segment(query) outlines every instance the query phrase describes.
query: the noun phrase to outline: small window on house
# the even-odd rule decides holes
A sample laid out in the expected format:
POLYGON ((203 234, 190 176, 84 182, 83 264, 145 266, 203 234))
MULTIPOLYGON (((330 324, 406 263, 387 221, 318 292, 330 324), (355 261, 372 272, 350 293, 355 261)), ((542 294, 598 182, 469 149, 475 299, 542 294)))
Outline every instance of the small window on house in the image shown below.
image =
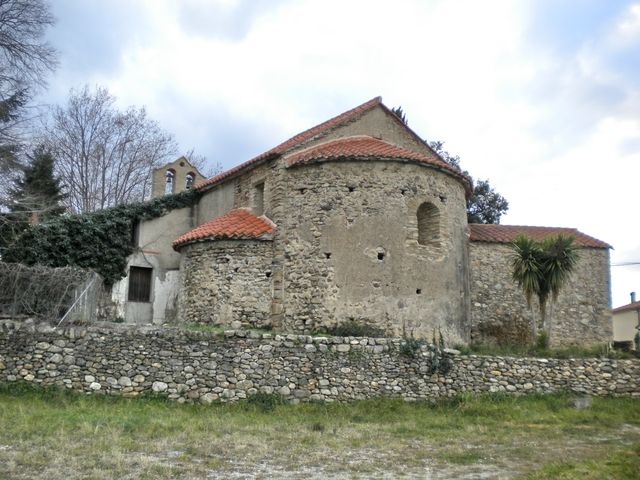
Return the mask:
POLYGON ((195 174, 192 172, 190 172, 186 174, 185 179, 185 188, 187 189, 191 189, 195 180, 195 174))
POLYGON ((174 190, 175 182, 175 171, 172 169, 168 169, 165 174, 166 183, 165 184, 165 195, 168 195, 173 194, 174 190))
POLYGON ((437 208, 431 202, 426 202, 421 204, 417 211, 418 235, 418 243, 422 245, 436 245, 439 241, 440 219, 440 214, 437 208))
POLYGON ((151 291, 152 269, 143 267, 135 267, 131 266, 129 272, 129 277, 128 300, 134 302, 150 302, 151 291))
POLYGON ((264 190, 265 186, 264 182, 254 185, 253 209, 255 215, 259 216, 264 214, 264 190))
POLYGON ((132 244, 134 247, 138 247, 139 245, 140 222, 133 220, 131 224, 131 240, 132 244))

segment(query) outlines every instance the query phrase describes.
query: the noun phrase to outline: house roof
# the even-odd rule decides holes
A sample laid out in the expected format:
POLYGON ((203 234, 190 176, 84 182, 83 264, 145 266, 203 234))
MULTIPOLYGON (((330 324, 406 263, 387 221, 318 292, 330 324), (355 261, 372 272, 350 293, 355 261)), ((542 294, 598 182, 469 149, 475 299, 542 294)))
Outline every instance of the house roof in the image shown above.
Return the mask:
MULTIPOLYGON (((382 103, 382 98, 378 96, 354 108, 315 126, 296 135, 267 151, 241 164, 208 179, 197 183, 194 188, 198 190, 205 190, 224 181, 225 180, 265 162, 284 154, 294 148, 301 146, 307 142, 324 136, 336 128, 349 123, 355 120, 365 113, 377 107, 381 107, 385 111, 412 136, 429 150, 433 151, 429 145, 403 122, 400 118, 382 103)), ((454 173, 466 183, 470 180, 453 168, 454 173)), ((438 154, 433 152, 435 159, 430 159, 435 163, 440 158, 438 154)))
POLYGON ((173 243, 173 248, 175 249, 186 244, 202 240, 231 239, 264 239, 275 232, 275 225, 265 217, 258 217, 253 214, 247 209, 243 208, 239 208, 230 211, 224 215, 203 224, 177 238, 173 243))
POLYGON ((436 156, 430 156, 401 147, 384 140, 364 135, 359 135, 343 138, 335 139, 292 154, 286 158, 287 165, 291 166, 319 161, 351 159, 365 159, 374 158, 411 160, 430 165, 446 171, 464 181, 467 187, 471 190, 471 181, 459 171, 436 156))
POLYGON ((620 313, 628 311, 639 310, 640 310, 640 301, 637 301, 614 309, 613 308, 612 313, 620 313))
POLYGON ((224 180, 234 175, 265 161, 275 158, 291 149, 304 143, 314 138, 325 134, 339 126, 354 120, 364 113, 383 103, 381 97, 375 97, 375 98, 309 129, 294 136, 273 148, 257 156, 250 160, 195 185, 195 189, 204 189, 219 183, 224 180))
POLYGON ((601 248, 612 248, 609 244, 585 234, 574 228, 549 227, 529 226, 501 225, 484 224, 470 224, 470 240, 474 242, 501 243, 510 243, 514 241, 518 235, 525 235, 535 240, 539 241, 549 236, 562 234, 562 235, 575 237, 575 245, 582 247, 601 248))

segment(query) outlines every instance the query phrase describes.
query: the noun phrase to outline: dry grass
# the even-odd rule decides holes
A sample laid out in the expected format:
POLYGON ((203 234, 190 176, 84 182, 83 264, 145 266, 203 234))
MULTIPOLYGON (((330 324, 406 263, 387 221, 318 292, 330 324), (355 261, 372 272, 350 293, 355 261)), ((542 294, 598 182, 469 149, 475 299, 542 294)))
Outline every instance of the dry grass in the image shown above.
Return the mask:
MULTIPOLYGON (((59 391, 36 391, 13 385, 0 390, 0 478, 50 479, 175 478, 512 478, 525 474, 531 479, 552 478, 559 471, 566 479, 577 478, 586 464, 591 473, 599 466, 619 465, 614 472, 638 472, 639 465, 628 452, 637 452, 640 444, 640 401, 629 399, 594 399, 591 407, 580 411, 572 407, 570 396, 536 396, 515 398, 502 396, 462 397, 436 404, 411 404, 396 400, 373 400, 347 404, 282 405, 267 398, 258 402, 211 406, 177 405, 157 399, 127 399, 77 395, 59 391)), ((601 478, 636 478, 605 475, 601 478)))

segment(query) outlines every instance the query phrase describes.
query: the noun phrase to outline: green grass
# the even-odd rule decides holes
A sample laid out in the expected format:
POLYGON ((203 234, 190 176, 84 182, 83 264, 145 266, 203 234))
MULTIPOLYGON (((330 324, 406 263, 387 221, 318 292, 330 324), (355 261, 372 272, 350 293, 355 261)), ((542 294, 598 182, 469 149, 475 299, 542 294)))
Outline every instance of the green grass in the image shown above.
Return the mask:
POLYGON ((462 396, 433 403, 409 403, 392 399, 377 399, 344 404, 286 404, 269 395, 236 404, 180 405, 157 398, 132 399, 74 394, 66 390, 38 390, 23 384, 0 385, 0 466, 0 478, 70 479, 81 478, 224 478, 231 475, 287 478, 288 472, 314 472, 319 476, 345 475, 349 478, 380 477, 383 473, 424 478, 432 468, 456 476, 469 469, 523 475, 526 479, 557 478, 637 478, 628 474, 637 472, 640 437, 640 401, 626 398, 593 399, 591 408, 580 410, 571 407, 570 395, 513 397, 504 395, 462 396), (583 477, 580 472, 593 470, 598 463, 602 477, 583 477))
POLYGON ((561 480, 595 480, 618 479, 640 479, 640 442, 632 446, 619 449, 611 453, 600 454, 594 459, 583 461, 575 461, 556 463, 551 464, 524 476, 522 480, 546 480, 551 478, 561 480))

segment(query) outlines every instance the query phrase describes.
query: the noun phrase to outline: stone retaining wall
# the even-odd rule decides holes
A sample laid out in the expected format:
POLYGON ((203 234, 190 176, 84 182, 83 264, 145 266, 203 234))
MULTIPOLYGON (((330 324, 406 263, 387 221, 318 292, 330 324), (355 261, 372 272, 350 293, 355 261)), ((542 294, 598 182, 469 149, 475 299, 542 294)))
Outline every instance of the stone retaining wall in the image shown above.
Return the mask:
POLYGON ((465 392, 494 392, 521 393, 569 391, 592 395, 627 395, 640 397, 640 360, 584 359, 567 360, 476 356, 464 356, 448 350, 444 356, 452 361, 448 373, 432 373, 432 351, 423 346, 413 358, 402 353, 401 339, 345 338, 266 334, 242 331, 228 331, 222 335, 146 327, 118 326, 69 327, 61 331, 3 321, 0 325, 0 382, 24 381, 45 386, 57 385, 85 392, 134 396, 147 392, 157 392, 179 402, 233 401, 261 392, 278 394, 288 400, 344 401, 380 396, 394 396, 412 400, 450 396, 465 392))

